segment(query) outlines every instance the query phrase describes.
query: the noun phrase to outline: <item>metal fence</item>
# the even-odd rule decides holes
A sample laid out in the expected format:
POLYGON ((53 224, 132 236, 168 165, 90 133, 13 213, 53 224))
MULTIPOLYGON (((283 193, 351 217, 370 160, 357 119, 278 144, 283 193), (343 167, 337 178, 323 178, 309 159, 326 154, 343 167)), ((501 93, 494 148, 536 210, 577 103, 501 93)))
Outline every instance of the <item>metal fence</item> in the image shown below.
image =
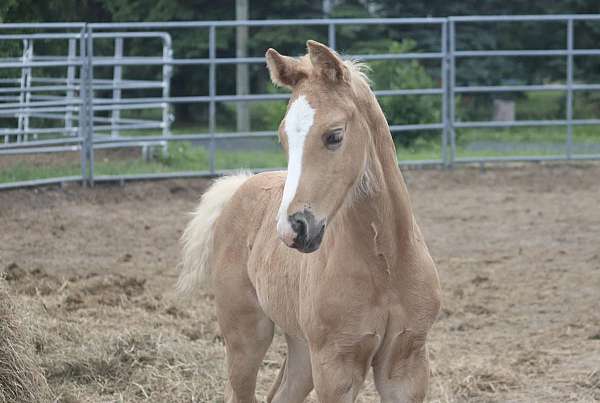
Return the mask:
POLYGON ((425 124, 390 125, 391 132, 427 130, 440 130, 440 152, 437 159, 400 161, 405 164, 450 166, 457 163, 589 159, 600 159, 600 154, 573 154, 573 127, 581 125, 600 125, 600 119, 573 119, 573 92, 600 90, 600 84, 581 83, 574 80, 574 57, 600 56, 600 49, 575 49, 574 44, 574 23, 578 21, 600 21, 600 15, 564 15, 558 16, 479 16, 436 18, 383 19, 330 19, 251 21, 208 21, 139 23, 52 24, 0 24, 0 30, 11 34, 0 35, 0 45, 13 41, 20 43, 20 55, 0 59, 0 72, 17 72, 14 77, 0 78, 0 122, 9 122, 15 126, 0 128, 0 158, 7 155, 35 154, 72 151, 80 154, 81 175, 58 177, 0 184, 0 188, 78 181, 89 184, 99 181, 173 177, 210 176, 225 173, 216 166, 216 153, 218 142, 224 139, 253 139, 275 137, 275 131, 217 133, 217 104, 225 102, 256 102, 288 99, 288 94, 221 95, 217 93, 217 66, 242 64, 264 64, 264 57, 217 57, 218 30, 239 27, 293 27, 316 26, 326 28, 328 45, 336 49, 336 31, 339 27, 353 25, 428 26, 440 33, 436 51, 353 55, 348 55, 361 61, 394 60, 427 60, 439 63, 439 86, 431 88, 375 90, 377 97, 423 95, 440 97, 440 122, 425 124), (208 170, 188 172, 151 173, 131 175, 95 175, 94 170, 94 153, 100 148, 165 146, 170 141, 207 142, 209 153, 208 170), (565 154, 544 156, 462 157, 456 151, 457 130, 472 128, 517 127, 524 126, 561 126, 565 128, 565 154), (461 121, 457 118, 456 98, 464 94, 498 93, 520 91, 563 91, 566 95, 565 118, 556 120, 498 121, 461 121), (456 82, 457 60, 473 58, 522 57, 550 57, 564 57, 567 66, 563 84, 475 86, 458 86, 456 82), (564 49, 478 50, 457 48, 458 28, 472 23, 524 22, 522 21, 553 22, 565 23, 566 29, 564 49), (177 66, 204 66, 208 68, 208 95, 171 96, 170 84, 172 69, 177 66), (173 134, 170 129, 173 120, 172 107, 176 103, 203 104, 208 105, 208 129, 206 133, 173 134), (183 29, 207 30, 208 36, 208 58, 181 58, 174 54, 170 32, 183 29), (138 40, 160 40, 160 54, 127 56, 123 50, 124 41, 134 38, 138 40), (155 66, 162 71, 160 80, 123 77, 123 68, 129 66, 155 66), (34 41, 66 41, 64 55, 35 55, 34 41), (121 116, 123 110, 159 110, 160 118, 129 118, 121 116), (98 41, 112 41, 114 53, 108 56, 93 52, 98 41), (63 70, 64 75, 57 78, 34 76, 31 69, 63 70), (31 122, 35 118, 62 122, 59 127, 32 127, 31 122), (158 135, 128 135, 132 130, 157 129, 158 135), (100 69, 111 69, 112 77, 95 77, 100 69), (157 96, 139 95, 140 90, 161 91, 157 96), (137 90, 137 96, 124 96, 127 90, 137 90))

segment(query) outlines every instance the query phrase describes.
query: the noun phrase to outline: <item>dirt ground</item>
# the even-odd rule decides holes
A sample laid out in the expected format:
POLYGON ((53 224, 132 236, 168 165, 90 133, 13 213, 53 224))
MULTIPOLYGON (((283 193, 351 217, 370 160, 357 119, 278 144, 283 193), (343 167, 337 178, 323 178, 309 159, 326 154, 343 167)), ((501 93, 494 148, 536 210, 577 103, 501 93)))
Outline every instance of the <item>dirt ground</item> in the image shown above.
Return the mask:
MULTIPOLYGON (((429 402, 600 402, 600 164, 574 165, 527 165, 487 169, 459 168, 452 171, 405 171, 416 215, 438 266, 443 287, 444 309, 430 336, 432 371, 429 402)), ((64 188, 0 191, 0 264, 23 319, 31 329, 30 340, 58 402, 150 401, 155 402, 221 402, 225 375, 223 346, 216 324, 212 298, 204 294, 189 302, 177 302, 173 290, 180 247, 177 241, 191 211, 208 182, 201 180, 130 183, 123 187, 104 185, 85 190, 74 184, 64 188)), ((278 335, 261 369, 257 394, 263 399, 278 370, 286 347, 278 335)), ((378 401, 369 379, 358 401, 378 401)))

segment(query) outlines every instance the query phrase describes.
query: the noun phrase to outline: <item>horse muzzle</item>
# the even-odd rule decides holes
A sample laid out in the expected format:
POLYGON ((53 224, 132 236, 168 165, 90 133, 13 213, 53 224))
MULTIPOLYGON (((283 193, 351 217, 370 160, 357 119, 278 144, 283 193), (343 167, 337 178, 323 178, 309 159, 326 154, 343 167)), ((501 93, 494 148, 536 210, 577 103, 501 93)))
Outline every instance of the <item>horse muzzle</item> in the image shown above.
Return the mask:
POLYGON ((278 233, 283 242, 289 247, 296 249, 301 252, 306 253, 310 253, 315 251, 320 247, 326 225, 324 220, 316 220, 312 212, 305 209, 301 212, 297 212, 287 217, 287 223, 282 222, 278 223, 278 233))

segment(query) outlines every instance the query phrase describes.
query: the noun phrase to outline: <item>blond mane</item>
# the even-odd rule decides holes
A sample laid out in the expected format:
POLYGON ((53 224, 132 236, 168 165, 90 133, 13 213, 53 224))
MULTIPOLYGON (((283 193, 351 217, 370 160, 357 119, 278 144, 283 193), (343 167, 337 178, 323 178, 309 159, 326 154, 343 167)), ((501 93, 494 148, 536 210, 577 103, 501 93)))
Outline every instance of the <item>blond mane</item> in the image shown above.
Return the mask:
POLYGON ((371 81, 368 74, 372 69, 365 63, 355 59, 345 59, 344 63, 351 73, 352 81, 361 81, 370 88, 371 81))

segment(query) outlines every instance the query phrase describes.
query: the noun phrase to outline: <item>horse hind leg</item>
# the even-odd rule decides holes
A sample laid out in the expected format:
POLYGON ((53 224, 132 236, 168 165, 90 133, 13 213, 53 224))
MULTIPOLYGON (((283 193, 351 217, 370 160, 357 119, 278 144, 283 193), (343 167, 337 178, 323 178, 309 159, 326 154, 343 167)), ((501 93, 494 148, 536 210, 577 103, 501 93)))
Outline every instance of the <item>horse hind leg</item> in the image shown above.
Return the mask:
POLYGON ((309 350, 307 345, 303 341, 286 335, 286 339, 288 348, 288 355, 280 371, 277 379, 272 387, 267 400, 268 403, 302 403, 313 388, 312 374, 309 350))
POLYGON ((227 288, 215 292, 215 299, 217 307, 217 316, 221 332, 225 342, 229 380, 225 390, 225 403, 256 403, 255 393, 257 374, 263 359, 272 341, 274 330, 274 324, 261 309, 254 293, 246 287, 251 286, 247 279, 239 279, 230 282, 227 288))

